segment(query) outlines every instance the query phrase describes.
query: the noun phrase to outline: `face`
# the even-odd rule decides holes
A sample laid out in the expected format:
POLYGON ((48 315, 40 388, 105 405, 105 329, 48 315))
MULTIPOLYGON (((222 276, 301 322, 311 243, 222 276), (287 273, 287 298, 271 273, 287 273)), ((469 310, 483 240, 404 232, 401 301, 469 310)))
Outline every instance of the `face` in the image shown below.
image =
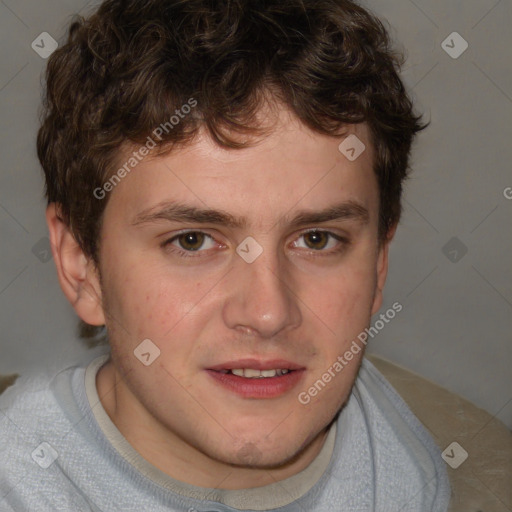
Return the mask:
POLYGON ((314 385, 369 324, 371 315, 380 305, 380 292, 385 276, 387 246, 380 246, 377 239, 379 201, 368 132, 364 124, 349 128, 367 147, 355 161, 350 161, 337 149, 344 137, 332 138, 311 132, 282 109, 276 130, 257 144, 242 150, 222 150, 202 132, 190 145, 164 156, 142 160, 114 189, 105 210, 101 234, 100 264, 103 306, 111 341, 113 365, 122 377, 126 409, 148 418, 148 422, 218 462, 256 467, 274 467, 294 458, 318 437, 346 401, 359 368, 363 350, 306 404, 298 397, 314 385), (148 366, 135 356, 142 351, 148 366))

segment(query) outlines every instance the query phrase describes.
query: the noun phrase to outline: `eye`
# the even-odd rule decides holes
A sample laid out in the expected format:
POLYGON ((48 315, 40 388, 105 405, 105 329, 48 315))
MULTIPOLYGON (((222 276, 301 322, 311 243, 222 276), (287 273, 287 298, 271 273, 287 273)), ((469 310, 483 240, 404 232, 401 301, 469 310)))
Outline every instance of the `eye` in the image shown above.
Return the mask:
POLYGON ((318 230, 314 229, 302 234, 299 238, 299 240, 304 238, 305 246, 298 245, 298 242, 294 242, 295 247, 310 249, 314 251, 327 253, 341 251, 348 242, 347 240, 342 237, 331 232, 318 230), (330 252, 329 249, 335 249, 330 252))
POLYGON ((210 239, 210 247, 206 247, 206 249, 210 249, 214 247, 214 239, 206 233, 199 231, 187 231, 179 234, 169 239, 162 244, 166 247, 171 246, 171 245, 177 249, 171 249, 171 252, 176 252, 182 254, 189 252, 201 252, 200 250, 204 245, 206 240, 210 239))

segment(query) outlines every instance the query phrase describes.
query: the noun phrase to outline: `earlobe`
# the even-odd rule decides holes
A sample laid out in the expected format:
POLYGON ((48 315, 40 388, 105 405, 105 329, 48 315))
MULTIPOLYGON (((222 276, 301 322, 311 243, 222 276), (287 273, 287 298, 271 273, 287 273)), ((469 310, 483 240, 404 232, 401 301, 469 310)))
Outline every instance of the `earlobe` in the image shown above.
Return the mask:
POLYGON ((85 322, 91 325, 104 325, 105 321, 103 312, 100 283, 97 270, 91 259, 86 256, 74 237, 69 227, 61 218, 59 214, 59 205, 51 202, 46 211, 46 219, 49 231, 52 251, 57 270, 58 277, 61 288, 80 318, 85 322))

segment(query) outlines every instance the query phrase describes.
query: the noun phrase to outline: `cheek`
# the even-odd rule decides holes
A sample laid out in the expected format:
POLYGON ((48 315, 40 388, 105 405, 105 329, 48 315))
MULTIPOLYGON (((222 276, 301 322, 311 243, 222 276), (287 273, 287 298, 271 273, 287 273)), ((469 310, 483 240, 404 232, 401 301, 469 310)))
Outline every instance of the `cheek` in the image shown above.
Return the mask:
POLYGON ((359 333, 362 328, 366 327, 370 318, 376 284, 376 274, 373 262, 369 259, 367 262, 343 266, 320 281, 307 278, 303 282, 304 298, 305 304, 311 309, 320 321, 326 325, 331 333, 341 337, 340 341, 345 338, 359 333))
POLYGON ((164 279, 160 276, 155 276, 146 274, 142 276, 134 276, 125 279, 113 289, 117 296, 115 300, 121 317, 126 320, 133 330, 138 331, 138 335, 149 337, 153 336, 160 337, 172 330, 191 313, 201 297, 200 288, 192 284, 188 286, 180 286, 179 280, 173 279, 164 279))
POLYGON ((149 262, 143 265, 128 261, 120 257, 112 257, 103 266, 102 285, 103 302, 105 307, 117 323, 121 323, 136 339, 142 335, 148 337, 150 333, 144 331, 156 321, 172 322, 173 313, 180 304, 178 294, 168 287, 167 280, 162 279, 155 267, 149 262), (165 310, 166 315, 162 315, 165 310))

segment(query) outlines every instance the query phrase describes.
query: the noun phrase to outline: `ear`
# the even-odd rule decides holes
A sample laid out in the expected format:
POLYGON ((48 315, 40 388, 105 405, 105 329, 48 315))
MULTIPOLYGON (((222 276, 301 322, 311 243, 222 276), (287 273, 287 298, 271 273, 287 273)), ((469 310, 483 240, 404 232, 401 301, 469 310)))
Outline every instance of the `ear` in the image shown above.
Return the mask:
POLYGON ((72 234, 70 228, 62 219, 59 213, 59 203, 50 203, 46 211, 46 219, 49 231, 53 257, 56 265, 59 282, 64 293, 81 319, 89 325, 105 325, 102 303, 101 290, 99 276, 96 266, 91 259, 87 258, 72 234))
POLYGON ((382 306, 383 298, 383 291, 387 276, 388 268, 388 258, 389 246, 393 238, 396 231, 397 225, 395 224, 389 231, 385 240, 381 243, 380 243, 377 261, 377 266, 376 270, 377 274, 376 286, 372 308, 371 315, 375 314, 380 308, 382 306))

